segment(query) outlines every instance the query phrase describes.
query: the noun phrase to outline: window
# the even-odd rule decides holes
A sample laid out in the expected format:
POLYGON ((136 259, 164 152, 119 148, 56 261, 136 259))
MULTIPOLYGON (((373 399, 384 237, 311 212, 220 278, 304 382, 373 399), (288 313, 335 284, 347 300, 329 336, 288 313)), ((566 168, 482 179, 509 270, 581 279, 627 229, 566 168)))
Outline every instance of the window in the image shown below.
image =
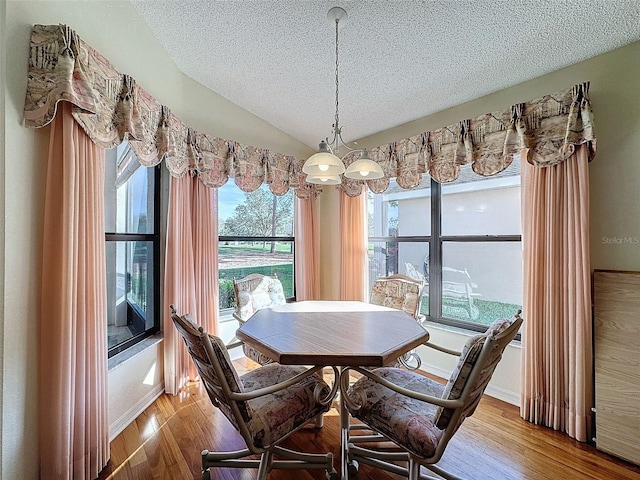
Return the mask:
POLYGON ((274 196, 265 184, 253 192, 247 193, 242 191, 232 182, 228 182, 218 191, 219 239, 219 307, 221 311, 235 307, 236 303, 233 287, 233 280, 255 273, 277 277, 282 283, 286 297, 290 299, 295 298, 294 277, 293 193, 291 189, 283 196, 274 196))
POLYGON ((110 357, 159 331, 159 274, 160 256, 159 231, 160 169, 142 167, 126 141, 119 146, 107 151, 105 179, 105 215, 108 351, 110 357))
POLYGON ((440 185, 425 175, 419 188, 403 191, 393 180, 384 194, 369 194, 369 269, 370 283, 379 276, 401 273, 423 280, 426 284, 420 310, 429 320, 480 331, 498 317, 511 318, 522 305, 522 263, 520 209, 520 179, 519 160, 515 160, 510 167, 496 176, 483 177, 476 174, 467 166, 462 167, 459 178, 455 182, 440 185))

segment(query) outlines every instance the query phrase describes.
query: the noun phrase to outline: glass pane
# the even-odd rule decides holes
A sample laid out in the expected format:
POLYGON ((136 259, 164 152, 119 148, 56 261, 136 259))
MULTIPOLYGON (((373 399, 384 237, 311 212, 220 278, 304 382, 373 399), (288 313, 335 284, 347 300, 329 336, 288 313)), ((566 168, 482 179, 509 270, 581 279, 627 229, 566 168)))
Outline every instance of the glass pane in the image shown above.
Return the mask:
POLYGON ((153 266, 153 242, 145 241, 132 241, 128 242, 106 242, 107 294, 110 301, 107 309, 108 331, 108 344, 109 348, 124 342, 154 327, 153 266))
POLYGON ((459 178, 454 182, 442 185, 442 235, 446 236, 459 235, 519 235, 521 231, 520 214, 520 161, 515 159, 511 166, 499 174, 491 177, 483 177, 474 173, 469 165, 463 166, 459 178))
POLYGON ((284 196, 275 196, 269 190, 268 185, 264 184, 255 191, 248 193, 242 191, 232 182, 228 182, 218 190, 218 200, 220 235, 225 236, 282 236, 289 237, 293 236, 293 192, 291 188, 284 196))
MULTIPOLYGON (((370 242, 368 247, 369 279, 369 290, 370 292, 376 278, 393 274, 400 273, 427 283, 429 276, 429 244, 424 242, 370 242)), ((428 313, 429 304, 427 287, 423 292, 423 297, 421 309, 421 313, 428 313)))
POLYGON ((154 204, 154 184, 155 172, 154 168, 142 167, 126 141, 118 147, 107 151, 107 159, 105 167, 105 232, 110 233, 138 233, 145 234, 154 232, 153 218, 154 204))
POLYGON ((430 236, 430 220, 431 204, 430 197, 431 193, 429 176, 425 175, 420 185, 414 189, 406 190, 399 187, 395 180, 391 180, 389 188, 382 194, 374 194, 369 191, 369 203, 368 207, 369 217, 369 235, 374 237, 387 236, 430 236))
POLYGON ((233 289, 233 279, 239 279, 253 273, 257 273, 270 276, 276 276, 282 283, 285 295, 288 299, 294 297, 294 244, 291 240, 286 242, 219 242, 219 305, 220 309, 235 307, 235 297, 233 289))
POLYGON ((522 242, 443 242, 442 297, 442 313, 443 317, 489 325, 497 318, 511 318, 522 305, 523 286, 522 261, 522 242))

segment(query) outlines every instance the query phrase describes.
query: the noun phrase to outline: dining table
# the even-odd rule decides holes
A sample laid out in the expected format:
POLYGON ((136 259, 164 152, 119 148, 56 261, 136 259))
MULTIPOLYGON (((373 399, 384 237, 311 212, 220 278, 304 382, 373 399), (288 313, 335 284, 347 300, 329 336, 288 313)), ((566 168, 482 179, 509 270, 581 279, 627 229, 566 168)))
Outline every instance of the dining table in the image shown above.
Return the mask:
MULTIPOLYGON (((274 361, 286 365, 306 365, 336 367, 355 366, 373 368, 385 366, 429 340, 429 332, 411 316, 402 310, 355 301, 340 301, 326 300, 293 302, 259 310, 238 329, 237 337, 274 361)), ((341 478, 346 478, 346 447, 349 416, 343 400, 345 392, 341 392, 339 402, 341 430, 341 478)))

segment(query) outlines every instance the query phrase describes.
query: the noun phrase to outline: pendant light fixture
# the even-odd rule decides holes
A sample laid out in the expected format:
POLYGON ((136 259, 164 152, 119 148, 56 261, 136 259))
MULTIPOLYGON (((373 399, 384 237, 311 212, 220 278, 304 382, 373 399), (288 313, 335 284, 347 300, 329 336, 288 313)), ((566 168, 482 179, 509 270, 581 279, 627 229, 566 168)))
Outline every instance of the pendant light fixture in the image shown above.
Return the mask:
POLYGON ((346 11, 340 7, 332 7, 327 15, 329 21, 335 25, 335 83, 336 87, 335 100, 335 121, 332 127, 333 137, 331 141, 327 138, 320 143, 318 152, 310 157, 303 166, 303 173, 307 174, 306 182, 327 185, 336 185, 341 183, 341 176, 344 172, 344 177, 360 180, 376 179, 384 177, 384 172, 379 164, 371 160, 366 149, 361 150, 349 147, 343 140, 341 134, 342 128, 339 124, 339 54, 338 32, 340 28, 348 18, 346 11), (360 156, 345 169, 344 157, 355 152, 361 152, 360 156), (343 147, 347 150, 344 156, 338 157, 337 152, 343 147))

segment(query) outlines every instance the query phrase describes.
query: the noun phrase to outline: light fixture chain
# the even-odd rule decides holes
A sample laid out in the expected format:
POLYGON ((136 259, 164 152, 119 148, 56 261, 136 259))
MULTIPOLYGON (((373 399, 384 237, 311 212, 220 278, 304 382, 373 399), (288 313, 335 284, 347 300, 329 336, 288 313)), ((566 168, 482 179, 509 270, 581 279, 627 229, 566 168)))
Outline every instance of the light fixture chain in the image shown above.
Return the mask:
POLYGON ((335 118, 334 133, 340 136, 339 121, 339 75, 338 77, 339 68, 338 51, 339 53, 338 44, 338 39, 339 19, 335 19, 335 39, 336 37, 335 46, 336 44, 335 53, 336 60, 335 63, 335 73, 336 95, 335 103, 336 109, 335 118))
MULTIPOLYGON (((384 172, 380 165, 370 158, 367 149, 353 149, 343 142, 339 120, 339 19, 347 20, 347 15, 344 9, 336 6, 329 10, 327 17, 335 21, 335 85, 336 89, 335 96, 335 122, 333 126, 333 138, 330 142, 328 137, 320 143, 318 152, 310 157, 303 166, 303 173, 307 173, 306 182, 324 185, 337 185, 341 183, 341 176, 344 172, 344 177, 360 181, 383 178, 384 172), (359 158, 349 161, 349 167, 345 169, 345 160, 347 156, 359 152, 359 158), (340 158, 337 153, 343 146, 348 152, 340 158)), ((353 143, 357 148, 357 143, 353 143)))

